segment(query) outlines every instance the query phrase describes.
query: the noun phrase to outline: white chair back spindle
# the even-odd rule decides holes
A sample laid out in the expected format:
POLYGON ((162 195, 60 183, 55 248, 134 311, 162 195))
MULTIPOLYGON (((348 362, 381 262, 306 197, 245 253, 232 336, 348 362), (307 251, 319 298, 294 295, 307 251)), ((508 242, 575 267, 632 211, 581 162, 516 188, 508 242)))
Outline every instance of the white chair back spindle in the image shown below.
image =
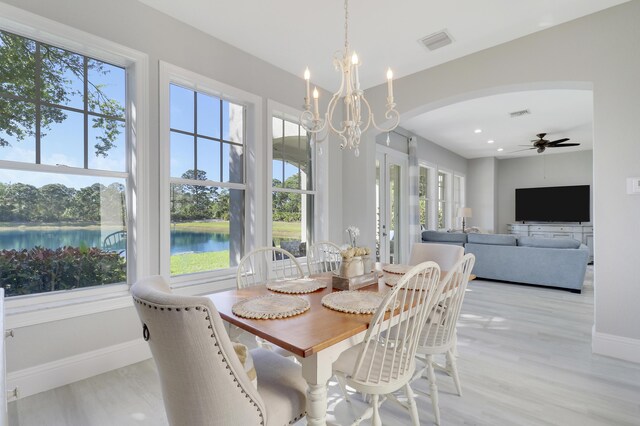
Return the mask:
POLYGON ((335 271, 339 270, 342 259, 339 246, 331 242, 319 242, 310 246, 309 250, 307 252, 307 264, 309 275, 335 271))
POLYGON ((255 250, 246 255, 240 262, 238 266, 236 280, 239 289, 274 281, 279 280, 299 278, 304 276, 302 268, 293 255, 289 252, 283 249, 275 247, 268 247, 255 250))
POLYGON ((444 353, 455 343, 455 332, 470 274, 475 262, 475 258, 473 254, 467 254, 463 258, 452 270, 450 270, 440 285, 441 289, 442 297, 437 309, 433 312, 422 331, 419 352, 428 353, 444 353))
POLYGON ((406 383, 415 367, 415 355, 421 330, 425 323, 427 317, 437 304, 440 269, 434 262, 425 262, 410 270, 387 295, 373 317, 352 373, 350 379, 359 383, 362 391, 366 393, 386 394, 394 391, 406 383), (394 306, 399 306, 400 313, 390 321, 387 321, 388 315, 387 311, 394 306))

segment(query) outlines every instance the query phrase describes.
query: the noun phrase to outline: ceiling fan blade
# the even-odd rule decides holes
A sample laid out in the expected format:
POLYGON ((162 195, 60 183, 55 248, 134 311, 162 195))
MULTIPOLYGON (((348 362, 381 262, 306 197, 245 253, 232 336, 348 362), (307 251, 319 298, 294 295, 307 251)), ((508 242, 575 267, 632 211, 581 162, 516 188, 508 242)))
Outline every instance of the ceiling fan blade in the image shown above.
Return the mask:
POLYGON ((519 152, 526 151, 534 149, 538 149, 534 147, 530 148, 529 148, 513 151, 509 152, 508 154, 516 153, 519 152))
POLYGON ((567 143, 563 144, 549 145, 547 147, 551 148, 562 147, 578 146, 581 144, 579 143, 567 143))
POLYGON ((567 141, 571 139, 568 138, 562 138, 548 143, 547 146, 553 146, 567 141))

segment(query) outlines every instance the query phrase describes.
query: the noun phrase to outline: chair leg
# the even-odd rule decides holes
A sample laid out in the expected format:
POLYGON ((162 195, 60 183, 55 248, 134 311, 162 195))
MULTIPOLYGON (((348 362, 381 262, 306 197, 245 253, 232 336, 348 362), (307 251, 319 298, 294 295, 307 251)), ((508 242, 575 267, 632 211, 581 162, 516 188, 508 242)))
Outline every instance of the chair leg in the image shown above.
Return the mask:
POLYGON ((461 387, 460 381, 457 369, 457 362, 454 355, 451 350, 446 352, 447 362, 447 371, 449 375, 453 377, 454 382, 458 395, 458 396, 462 396, 461 387))
POLYGON ((427 373, 428 379, 430 383, 430 388, 432 404, 434 412, 435 420, 435 424, 438 425, 440 424, 440 414, 438 404, 438 391, 436 383, 436 379, 433 366, 433 359, 432 355, 427 355, 427 373))
POLYGON ((381 419, 380 421, 379 406, 379 396, 378 394, 374 394, 371 396, 372 400, 373 413, 372 424, 374 426, 382 426, 381 419))
POLYGON ((415 400, 413 391, 408 383, 405 386, 405 392, 408 400, 409 410, 411 417, 413 426, 419 426, 419 417, 417 407, 415 400))
POLYGON ((338 384, 342 392, 346 402, 350 403, 351 402, 349 398, 348 393, 346 389, 346 384, 344 380, 344 377, 339 374, 335 374, 338 384))

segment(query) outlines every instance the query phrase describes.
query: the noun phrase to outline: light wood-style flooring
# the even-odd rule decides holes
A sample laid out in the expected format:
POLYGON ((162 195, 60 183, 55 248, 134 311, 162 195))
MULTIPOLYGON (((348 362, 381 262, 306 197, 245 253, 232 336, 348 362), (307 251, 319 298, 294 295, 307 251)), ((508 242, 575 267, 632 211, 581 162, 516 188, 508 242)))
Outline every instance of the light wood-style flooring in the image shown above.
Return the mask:
MULTIPOLYGON (((459 371, 463 387, 463 397, 455 396, 452 379, 439 374, 441 425, 636 425, 640 425, 640 365, 591 354, 591 332, 593 321, 593 291, 590 269, 583 294, 574 294, 565 291, 477 280, 470 284, 458 329, 459 371)), ((50 425, 167 425, 153 360, 143 362, 23 399, 9 405, 11 425, 35 426, 50 425)), ((332 383, 329 389, 329 419, 340 424, 350 424, 355 415, 361 413, 365 406, 356 396, 351 405, 344 401, 336 384, 332 383)), ((402 425, 410 423, 408 414, 387 401, 382 408, 382 422, 389 425, 402 425)), ((420 424, 433 425, 431 402, 424 397, 419 397, 420 424)), ((421 380, 414 388, 428 391, 426 380, 421 380)))

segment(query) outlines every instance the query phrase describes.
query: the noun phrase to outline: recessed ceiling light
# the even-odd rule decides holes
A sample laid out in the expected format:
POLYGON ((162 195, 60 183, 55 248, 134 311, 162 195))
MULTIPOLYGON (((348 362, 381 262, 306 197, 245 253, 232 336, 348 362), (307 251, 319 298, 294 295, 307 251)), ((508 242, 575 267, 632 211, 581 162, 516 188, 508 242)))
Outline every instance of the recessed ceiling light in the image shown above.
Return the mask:
POLYGON ((482 129, 475 129, 474 132, 475 133, 477 134, 482 132, 482 129))
POLYGON ((488 140, 487 142, 488 144, 492 144, 496 141, 492 140, 488 140))
POLYGON ((501 148, 498 148, 497 151, 499 152, 501 152, 505 149, 501 148))

